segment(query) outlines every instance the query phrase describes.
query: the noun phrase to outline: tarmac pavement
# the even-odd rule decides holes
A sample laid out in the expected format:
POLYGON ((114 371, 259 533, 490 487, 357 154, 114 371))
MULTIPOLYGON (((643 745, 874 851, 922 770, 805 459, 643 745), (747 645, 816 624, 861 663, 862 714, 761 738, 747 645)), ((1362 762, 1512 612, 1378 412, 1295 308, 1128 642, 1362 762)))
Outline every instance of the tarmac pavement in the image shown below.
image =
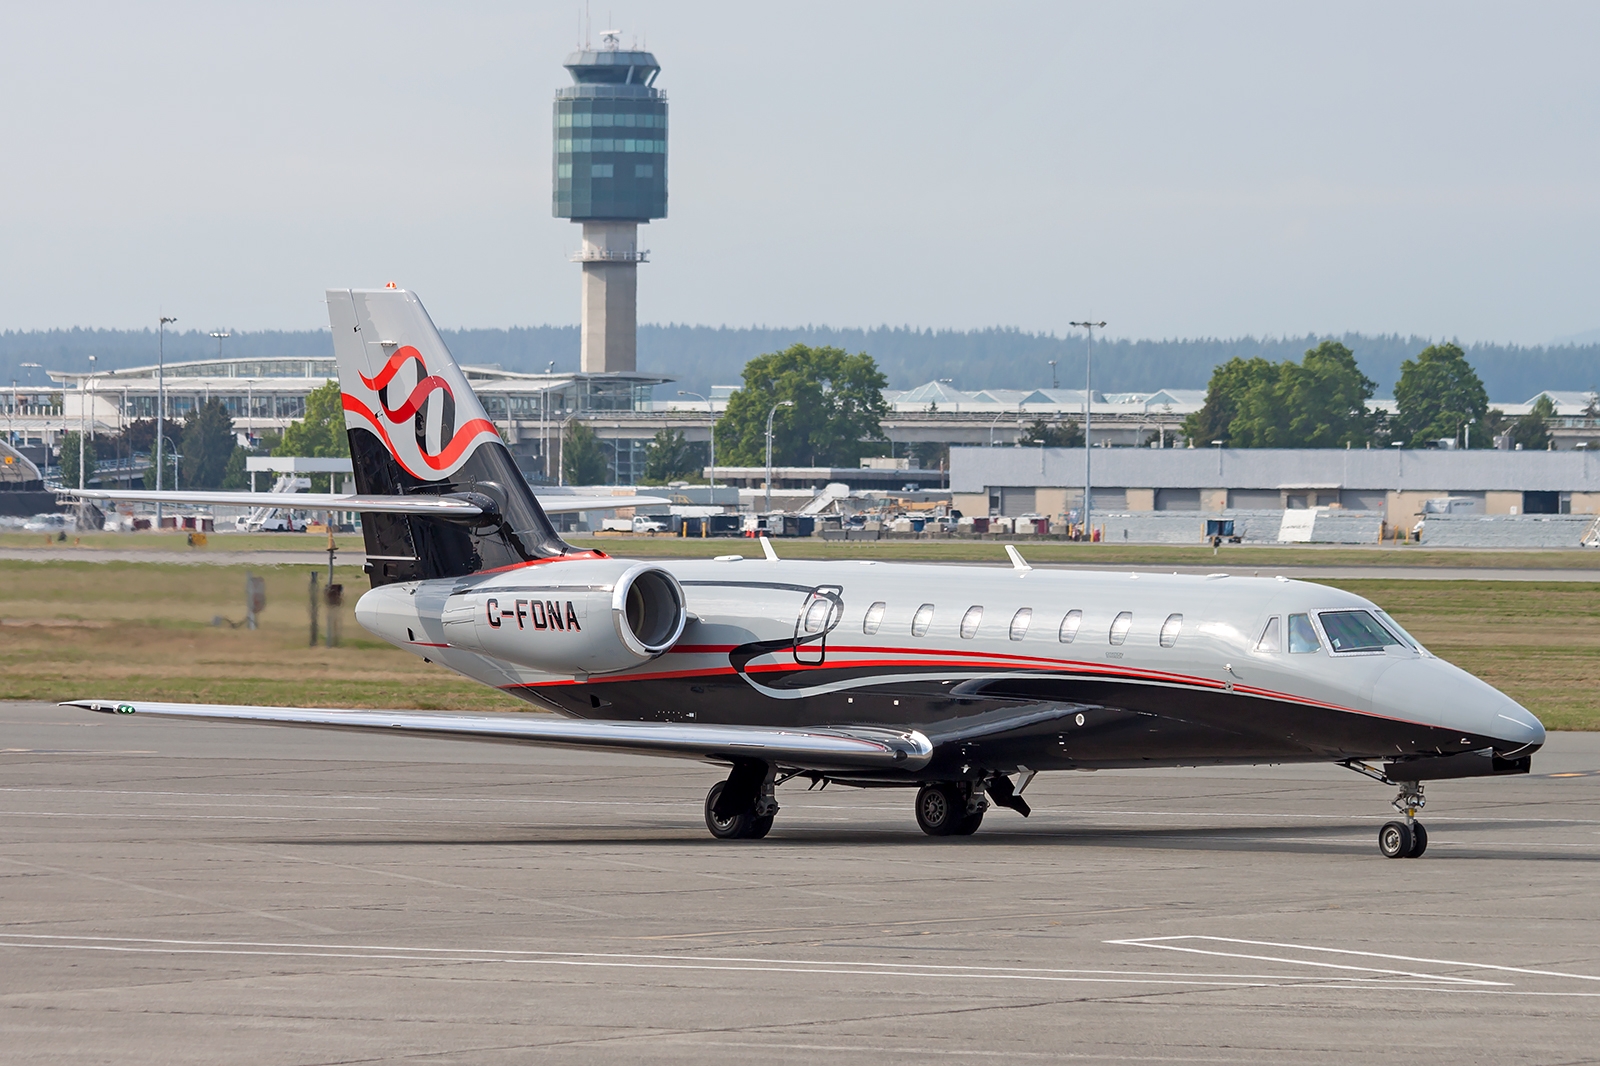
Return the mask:
POLYGON ((700 804, 719 773, 708 764, 396 737, 112 717, 36 703, 1 703, 0 716, 0 1060, 18 1063, 526 1063, 1138 1062, 1143 1063, 1573 1063, 1600 1059, 1600 734, 1554 734, 1529 777, 1430 783, 1426 857, 1385 861, 1375 849, 1391 790, 1334 766, 1042 774, 1028 789, 1032 818, 993 810, 974 838, 931 840, 916 830, 909 792, 780 787, 777 825, 764 842, 714 842, 703 828, 700 804))

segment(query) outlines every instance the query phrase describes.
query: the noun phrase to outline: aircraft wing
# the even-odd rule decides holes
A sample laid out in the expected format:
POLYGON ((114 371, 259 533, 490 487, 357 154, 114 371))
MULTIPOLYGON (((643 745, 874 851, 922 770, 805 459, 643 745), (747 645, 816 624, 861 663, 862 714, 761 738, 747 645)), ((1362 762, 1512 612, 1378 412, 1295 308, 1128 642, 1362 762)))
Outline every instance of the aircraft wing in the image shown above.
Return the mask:
POLYGON ((864 727, 792 729, 729 725, 600 721, 508 712, 493 715, 167 703, 136 700, 86 699, 61 704, 103 713, 164 718, 246 722, 479 741, 606 749, 636 754, 708 759, 752 758, 810 769, 919 769, 931 761, 933 745, 921 732, 864 727))
POLYGON ((639 496, 573 496, 558 495, 541 495, 536 498, 546 514, 574 513, 586 511, 611 510, 621 507, 638 507, 671 506, 671 500, 661 497, 639 496))
MULTIPOLYGON (((63 495, 95 500, 153 503, 221 505, 243 508, 268 507, 313 511, 341 511, 425 515, 440 517, 469 517, 482 513, 482 508, 467 499, 451 496, 419 495, 372 495, 298 492, 292 493, 172 490, 75 490, 60 490, 63 495)), ((563 513, 670 504, 667 498, 638 496, 604 497, 552 495, 538 498, 546 513, 563 513)))

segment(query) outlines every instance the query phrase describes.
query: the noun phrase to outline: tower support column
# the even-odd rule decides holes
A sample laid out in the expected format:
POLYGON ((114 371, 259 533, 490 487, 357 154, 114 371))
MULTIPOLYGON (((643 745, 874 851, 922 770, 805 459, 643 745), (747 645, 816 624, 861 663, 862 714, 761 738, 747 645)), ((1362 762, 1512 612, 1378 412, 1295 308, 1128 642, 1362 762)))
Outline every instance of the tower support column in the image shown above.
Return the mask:
POLYGON ((634 221, 583 221, 583 247, 576 257, 582 265, 581 370, 586 373, 631 372, 637 370, 637 267, 646 255, 638 250, 638 223, 634 221))

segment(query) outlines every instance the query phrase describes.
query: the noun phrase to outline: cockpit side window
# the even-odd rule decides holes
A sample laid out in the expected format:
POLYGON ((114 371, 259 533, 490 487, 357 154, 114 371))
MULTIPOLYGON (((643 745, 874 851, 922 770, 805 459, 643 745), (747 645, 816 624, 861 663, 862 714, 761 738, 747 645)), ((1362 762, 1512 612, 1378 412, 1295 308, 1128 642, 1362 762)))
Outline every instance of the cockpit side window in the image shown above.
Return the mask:
POLYGON ((1309 614, 1300 613, 1288 615, 1288 627, 1289 650, 1292 654, 1317 652, 1321 650, 1321 644, 1309 614))
POLYGON ((1388 646, 1403 646, 1402 641, 1388 630, 1370 613, 1364 610, 1319 611, 1323 628, 1335 652, 1379 651, 1388 646))
POLYGON ((1255 652, 1270 653, 1281 653, 1282 647, 1280 620, 1278 616, 1273 616, 1267 622, 1254 648, 1255 652))

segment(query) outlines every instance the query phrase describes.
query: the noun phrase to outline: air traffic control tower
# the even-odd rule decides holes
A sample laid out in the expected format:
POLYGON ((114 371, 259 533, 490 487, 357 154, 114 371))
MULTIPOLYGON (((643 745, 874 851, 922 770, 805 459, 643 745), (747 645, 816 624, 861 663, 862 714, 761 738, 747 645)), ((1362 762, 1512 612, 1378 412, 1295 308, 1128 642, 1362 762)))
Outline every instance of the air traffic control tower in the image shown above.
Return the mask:
POLYGON ((554 104, 554 216, 582 223, 582 249, 572 257, 582 266, 581 372, 588 373, 636 371, 637 303, 637 267, 649 254, 638 245, 638 225, 667 215, 667 106, 665 94, 652 87, 660 68, 651 52, 619 49, 617 32, 607 31, 598 50, 586 49, 570 54, 564 64, 575 84, 558 89, 554 104))

